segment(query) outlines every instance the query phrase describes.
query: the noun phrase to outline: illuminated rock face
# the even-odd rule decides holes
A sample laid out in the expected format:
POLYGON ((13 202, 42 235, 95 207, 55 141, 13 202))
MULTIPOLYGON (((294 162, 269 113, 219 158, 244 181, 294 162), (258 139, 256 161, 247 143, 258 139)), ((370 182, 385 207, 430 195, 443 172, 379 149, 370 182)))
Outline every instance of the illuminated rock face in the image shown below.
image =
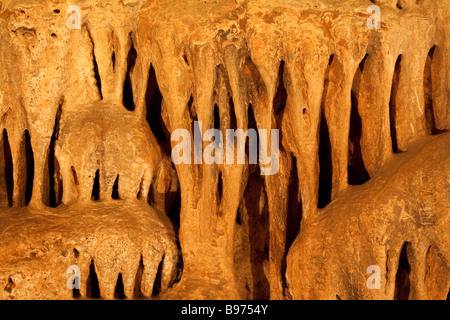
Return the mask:
POLYGON ((14 0, 0 2, 0 103, 2 138, 0 165, 0 299, 121 298, 264 299, 446 299, 450 288, 450 227, 449 223, 450 121, 450 23, 447 17, 450 6, 446 1, 419 0, 223 1, 172 0, 100 1, 88 0, 60 1, 14 0), (279 129, 278 173, 261 176, 265 164, 172 164, 170 150, 180 142, 170 135, 179 129, 205 134, 209 128, 219 128, 224 135, 227 129, 279 129), (80 280, 79 290, 67 288, 80 280), (196 129, 193 122, 201 121, 203 127, 196 129))

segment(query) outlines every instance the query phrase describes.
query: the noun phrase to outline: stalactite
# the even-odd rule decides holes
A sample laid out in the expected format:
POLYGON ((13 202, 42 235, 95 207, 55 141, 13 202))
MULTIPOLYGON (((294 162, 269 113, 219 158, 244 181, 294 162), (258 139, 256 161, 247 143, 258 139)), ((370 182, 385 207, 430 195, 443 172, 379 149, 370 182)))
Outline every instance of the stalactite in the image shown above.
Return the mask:
POLYGON ((170 299, 186 298, 207 299, 446 299, 450 280, 446 212, 448 181, 448 134, 449 120, 447 3, 409 0, 350 0, 337 5, 323 0, 313 6, 303 1, 192 1, 175 3, 171 0, 102 1, 88 0, 71 14, 67 3, 41 1, 38 5, 17 1, 3 1, 0 6, 0 126, 2 133, 0 148, 0 261, 5 266, 0 272, 0 297, 36 298, 33 292, 41 289, 43 298, 170 299), (81 288, 52 287, 65 282, 69 265, 80 267, 81 288), (379 290, 369 290, 365 271, 376 265, 382 274, 379 290), (178 164, 172 151, 184 143, 193 150, 183 149, 183 162, 178 164), (369 6, 382 10, 380 25, 367 10, 369 6), (245 133, 228 142, 228 130, 245 133), (41 270, 44 259, 54 268, 41 270), (240 144, 244 151, 233 148, 240 144))

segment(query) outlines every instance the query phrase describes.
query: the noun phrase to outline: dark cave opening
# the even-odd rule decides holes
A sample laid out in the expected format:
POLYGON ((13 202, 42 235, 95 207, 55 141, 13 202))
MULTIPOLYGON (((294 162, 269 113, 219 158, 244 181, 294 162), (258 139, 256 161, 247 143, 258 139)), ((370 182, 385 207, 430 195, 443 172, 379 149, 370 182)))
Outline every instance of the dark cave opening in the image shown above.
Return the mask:
POLYGON ((329 136, 329 132, 327 122, 324 114, 322 114, 320 124, 319 156, 320 173, 319 180, 319 189, 318 208, 325 208, 329 204, 331 200, 332 186, 332 159, 331 144, 329 136))
POLYGON ((362 156, 360 140, 361 140, 362 128, 362 124, 360 115, 358 111, 358 99, 361 75, 364 71, 364 66, 368 56, 367 54, 360 64, 354 78, 351 94, 351 114, 350 119, 349 142, 348 181, 349 185, 361 185, 368 181, 370 177, 366 169, 362 156))
POLYGON ((99 169, 98 169, 95 174, 92 191, 91 199, 95 201, 98 201, 100 197, 100 173, 99 169))
POLYGON ((160 143, 168 150, 170 150, 170 134, 166 127, 162 117, 162 102, 163 98, 159 88, 154 67, 152 65, 149 72, 147 88, 145 97, 147 110, 147 121, 153 133, 160 143))
POLYGON ((114 183, 112 191, 112 196, 111 194, 112 199, 116 200, 120 199, 119 193, 119 189, 118 185, 119 181, 119 174, 116 178, 115 182, 114 183))
POLYGON ((48 156, 48 164, 47 162, 48 170, 48 180, 49 188, 48 186, 49 194, 49 206, 54 208, 58 206, 61 202, 62 198, 62 181, 60 177, 59 166, 58 161, 55 156, 55 144, 58 138, 59 134, 59 126, 62 110, 62 104, 60 104, 56 113, 55 122, 51 139, 49 147, 48 156))
POLYGON ((162 285, 161 280, 162 282, 162 269, 163 267, 164 255, 158 267, 158 270, 154 281, 153 290, 152 296, 156 297, 161 291, 162 285))
POLYGON ((88 298, 97 299, 101 297, 99 284, 97 275, 95 269, 95 265, 94 260, 92 260, 90 266, 90 271, 87 279, 86 286, 86 295, 88 298))
POLYGON ((402 56, 400 55, 397 60, 395 66, 392 83, 390 103, 389 102, 390 118, 390 127, 392 143, 392 148, 394 153, 399 153, 401 152, 398 147, 397 138, 396 120, 397 104, 397 93, 399 86, 399 82, 401 71, 401 66, 402 56))
POLYGON ((13 166, 11 150, 9 142, 7 130, 5 128, 3 131, 3 147, 5 166, 5 175, 6 187, 8 202, 8 206, 12 208, 13 202, 14 179, 13 176, 13 166))
MULTIPOLYGON (((92 53, 94 69, 93 68, 94 74, 94 76, 96 80, 96 84, 99 92, 100 98, 102 100, 103 100, 102 87, 101 78, 99 74, 99 71, 97 61, 95 56, 94 49, 93 49, 92 53)), ((92 40, 92 44, 94 45, 94 43, 92 40)))
POLYGON ((32 196, 33 187, 34 173, 34 156, 31 141, 30 135, 27 129, 24 134, 25 151, 26 157, 26 178, 25 201, 25 205, 28 205, 30 203, 32 196))
POLYGON ((126 298, 124 291, 124 287, 122 273, 119 273, 117 281, 114 292, 114 297, 115 299, 119 299, 121 300, 126 298))
POLYGON ((394 300, 408 300, 410 289, 410 282, 409 275, 410 277, 411 267, 407 255, 409 243, 405 242, 402 247, 399 259, 399 264, 396 276, 395 289, 394 300))
POLYGON ((287 91, 284 84, 284 76, 285 62, 282 60, 280 63, 278 78, 278 84, 277 91, 274 98, 273 105, 274 112, 275 114, 279 114, 285 109, 287 97, 287 91))
POLYGON ((436 124, 433 95, 434 86, 437 81, 438 74, 437 73, 436 59, 437 51, 440 49, 436 46, 433 46, 428 53, 424 70, 424 95, 425 123, 427 134, 434 135, 440 134, 448 130, 441 130, 437 129, 436 124))
POLYGON ((135 105, 133 97, 133 93, 131 79, 131 74, 133 70, 136 63, 137 56, 137 52, 134 45, 133 40, 132 34, 130 34, 131 47, 128 53, 127 60, 127 68, 126 77, 124 82, 123 93, 123 104, 127 110, 131 111, 135 110, 135 105))
POLYGON ((328 92, 330 67, 334 59, 334 55, 331 55, 329 61, 324 81, 321 105, 321 114, 319 134, 319 164, 320 170, 319 181, 319 185, 318 208, 324 208, 331 202, 332 186, 332 152, 328 124, 325 115, 325 103, 328 92))

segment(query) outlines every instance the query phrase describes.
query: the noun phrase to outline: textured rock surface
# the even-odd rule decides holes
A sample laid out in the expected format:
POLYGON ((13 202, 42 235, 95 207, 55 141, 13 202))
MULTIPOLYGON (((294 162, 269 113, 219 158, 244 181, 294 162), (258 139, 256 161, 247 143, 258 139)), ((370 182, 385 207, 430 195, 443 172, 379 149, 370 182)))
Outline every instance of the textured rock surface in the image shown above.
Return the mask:
POLYGON ((449 135, 443 132, 450 127, 450 23, 448 19, 450 4, 446 1, 384 0, 372 1, 206 0, 64 1, 14 0, 0 2, 0 105, 3 155, 0 159, 0 230, 0 298, 21 298, 120 297, 148 297, 159 293, 160 298, 294 299, 313 298, 324 299, 405 298, 431 298, 446 299, 450 284, 449 229, 449 135), (280 129, 279 173, 261 176, 264 165, 212 164, 174 165, 170 162, 171 134, 179 128, 194 132, 194 121, 202 121, 202 134, 208 129, 280 129), (384 275, 381 289, 369 292, 365 281, 369 265, 379 265, 384 275), (66 288, 68 266, 80 266, 83 288, 74 293, 66 288), (381 8, 381 30, 367 28, 367 8, 375 3, 381 8), (79 7, 80 29, 67 27, 76 12, 71 5, 79 7), (399 262, 409 265, 410 270, 399 268, 399 262))

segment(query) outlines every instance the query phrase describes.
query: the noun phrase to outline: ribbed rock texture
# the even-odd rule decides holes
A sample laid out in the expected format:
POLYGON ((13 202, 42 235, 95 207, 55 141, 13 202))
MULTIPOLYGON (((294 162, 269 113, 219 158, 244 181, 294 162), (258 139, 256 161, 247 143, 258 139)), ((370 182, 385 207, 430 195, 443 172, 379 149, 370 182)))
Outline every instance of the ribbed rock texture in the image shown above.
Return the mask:
POLYGON ((450 126, 450 2, 429 0, 147 0, 4 0, 0 2, 0 124, 2 129, 0 155, 0 299, 142 298, 193 299, 447 299, 450 285, 450 135, 446 132, 450 126), (269 135, 260 137, 262 146, 270 151, 271 129, 280 129, 279 171, 274 175, 263 175, 267 164, 172 164, 170 151, 179 141, 171 141, 171 134, 180 129, 205 134, 209 128, 226 129, 268 129, 269 135), (66 283, 73 266, 80 267, 80 289, 68 290, 66 283), (368 267, 378 266, 381 286, 370 289, 368 267), (380 12, 380 28, 370 27, 376 7, 380 12))

